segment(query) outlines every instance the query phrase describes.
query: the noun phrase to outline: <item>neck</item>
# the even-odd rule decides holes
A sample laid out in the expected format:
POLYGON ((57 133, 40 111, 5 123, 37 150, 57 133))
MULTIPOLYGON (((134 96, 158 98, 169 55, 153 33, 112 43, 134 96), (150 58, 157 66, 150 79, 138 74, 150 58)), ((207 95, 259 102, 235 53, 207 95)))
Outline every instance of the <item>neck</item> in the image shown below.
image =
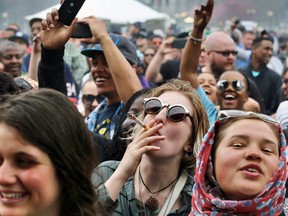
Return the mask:
POLYGON ((253 70, 258 71, 262 70, 260 69, 265 65, 262 64, 258 61, 253 58, 252 57, 251 63, 253 70))
POLYGON ((147 160, 145 160, 145 157, 143 157, 140 164, 141 164, 141 171, 142 177, 145 183, 149 188, 152 191, 156 191, 166 186, 170 183, 177 178, 179 172, 180 164, 178 165, 173 165, 177 163, 169 163, 164 162, 162 163, 158 161, 157 163, 151 163, 151 161, 147 160))
POLYGON ((106 96, 107 100, 106 104, 109 105, 115 104, 120 102, 121 100, 119 96, 116 97, 116 96, 112 97, 107 97, 106 96))

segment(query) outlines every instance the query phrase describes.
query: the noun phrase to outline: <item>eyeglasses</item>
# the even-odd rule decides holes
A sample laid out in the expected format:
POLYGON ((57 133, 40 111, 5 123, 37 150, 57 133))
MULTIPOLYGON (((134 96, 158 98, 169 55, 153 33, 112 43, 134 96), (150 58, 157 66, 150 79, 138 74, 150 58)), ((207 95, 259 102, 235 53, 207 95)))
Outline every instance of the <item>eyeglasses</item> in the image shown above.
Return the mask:
POLYGON ((229 84, 231 84, 234 90, 239 91, 240 91, 245 87, 244 83, 239 80, 228 81, 226 80, 219 80, 217 83, 217 89, 221 92, 222 92, 228 88, 229 84))
POLYGON ((218 112, 218 116, 217 119, 221 119, 245 116, 255 116, 268 123, 274 124, 275 125, 279 127, 280 127, 280 123, 279 121, 275 119, 270 116, 264 114, 251 112, 248 112, 240 110, 221 110, 218 112))
POLYGON ((143 55, 146 57, 151 56, 152 57, 156 54, 148 53, 143 55))
POLYGON ((283 82, 285 85, 288 85, 288 79, 284 79, 283 82))
POLYGON ((212 50, 212 52, 215 52, 224 56, 225 57, 229 57, 231 53, 234 57, 235 56, 238 54, 238 51, 222 51, 212 50))
POLYGON ((146 114, 158 114, 162 109, 166 107, 168 108, 167 113, 166 115, 168 119, 174 122, 178 122, 183 120, 187 116, 191 118, 191 122, 192 120, 192 115, 183 105, 177 104, 172 105, 166 104, 165 104, 159 99, 155 97, 150 97, 152 98, 145 98, 144 101, 144 110, 146 114))
POLYGON ((101 103, 101 101, 105 98, 101 95, 95 95, 97 96, 90 94, 84 94, 83 96, 82 94, 82 99, 83 103, 88 105, 92 105, 93 101, 95 100, 98 102, 96 103, 101 103))

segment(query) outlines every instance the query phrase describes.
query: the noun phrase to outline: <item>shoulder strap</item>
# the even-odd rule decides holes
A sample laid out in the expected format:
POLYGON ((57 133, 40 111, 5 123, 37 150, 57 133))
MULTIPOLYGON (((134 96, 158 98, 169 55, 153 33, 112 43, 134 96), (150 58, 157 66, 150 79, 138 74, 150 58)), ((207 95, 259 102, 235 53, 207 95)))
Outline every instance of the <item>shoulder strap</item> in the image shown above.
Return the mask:
POLYGON ((183 188, 187 180, 188 176, 188 174, 184 171, 183 170, 182 174, 178 180, 175 186, 174 190, 171 191, 162 208, 158 215, 159 216, 165 216, 170 212, 183 188))

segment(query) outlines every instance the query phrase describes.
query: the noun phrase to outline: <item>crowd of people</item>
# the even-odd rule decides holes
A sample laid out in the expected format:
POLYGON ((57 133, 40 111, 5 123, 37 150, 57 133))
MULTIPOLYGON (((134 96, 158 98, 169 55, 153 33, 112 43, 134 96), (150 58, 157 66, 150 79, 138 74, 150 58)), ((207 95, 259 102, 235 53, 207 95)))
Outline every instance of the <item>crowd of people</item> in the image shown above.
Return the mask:
POLYGON ((205 33, 213 13, 214 0, 209 0, 195 10, 194 21, 191 31, 175 35, 158 29, 147 33, 143 23, 137 22, 131 25, 128 32, 110 32, 104 21, 93 15, 80 19, 75 18, 69 27, 59 21, 58 9, 54 9, 43 19, 36 17, 30 20, 30 36, 24 34, 16 23, 9 25, 0 39, 0 216, 47 215, 87 216, 94 215, 138 215, 142 216, 167 215, 288 215, 288 196, 286 192, 287 167, 288 107, 288 36, 286 41, 274 32, 246 30, 234 19, 229 29, 212 32, 206 37, 205 33), (90 27, 92 37, 79 39, 70 37, 78 22, 90 27), (173 40, 185 41, 185 46, 175 48, 173 40), (275 48, 276 41, 281 41, 281 47, 275 48))

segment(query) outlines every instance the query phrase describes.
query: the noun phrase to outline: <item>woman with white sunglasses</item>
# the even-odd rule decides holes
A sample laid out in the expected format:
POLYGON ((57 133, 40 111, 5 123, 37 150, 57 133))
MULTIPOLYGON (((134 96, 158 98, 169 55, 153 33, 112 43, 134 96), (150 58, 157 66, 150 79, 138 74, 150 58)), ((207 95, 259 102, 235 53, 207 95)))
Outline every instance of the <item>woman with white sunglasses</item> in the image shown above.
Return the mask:
POLYGON ((105 162, 100 165, 95 172, 94 181, 102 201, 114 215, 123 215, 127 216, 132 215, 188 215, 191 208, 191 195, 193 183, 192 177, 195 165, 196 155, 203 136, 207 130, 209 123, 203 106, 198 95, 189 82, 178 80, 173 80, 161 86, 151 90, 144 102, 144 112, 140 123, 143 127, 138 127, 133 138, 133 142, 129 144, 121 162, 111 161, 105 162))

